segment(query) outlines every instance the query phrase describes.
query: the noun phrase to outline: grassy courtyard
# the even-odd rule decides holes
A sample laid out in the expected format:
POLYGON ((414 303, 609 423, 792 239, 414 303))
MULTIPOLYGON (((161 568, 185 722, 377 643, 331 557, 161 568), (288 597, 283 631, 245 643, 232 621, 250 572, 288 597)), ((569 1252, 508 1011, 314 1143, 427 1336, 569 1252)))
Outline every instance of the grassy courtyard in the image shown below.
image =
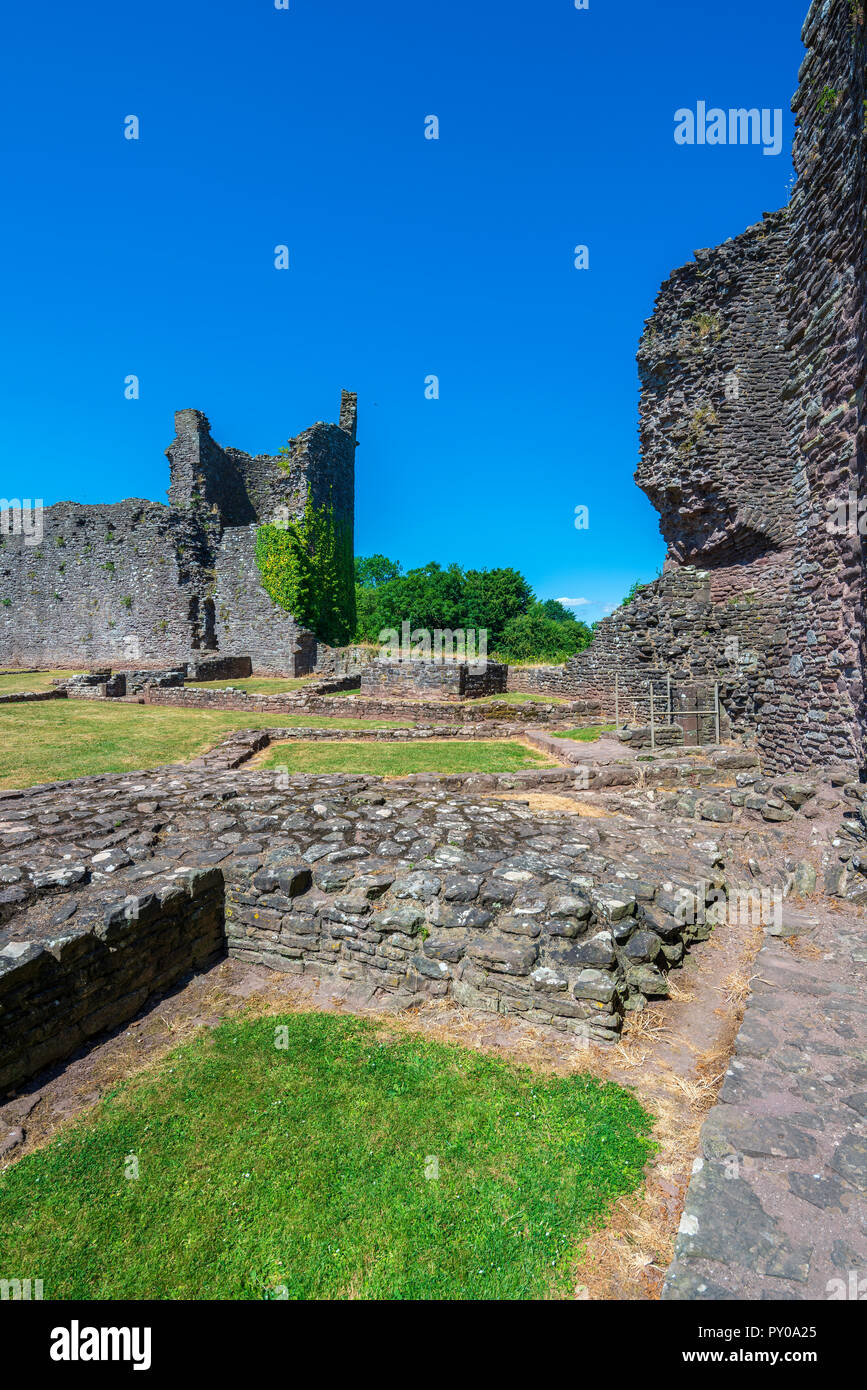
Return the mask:
POLYGON ((292 678, 286 677, 252 677, 228 680, 208 681, 187 681, 186 685, 191 688, 205 690, 224 690, 230 686, 235 689, 241 689, 251 694, 275 694, 296 692, 316 681, 315 677, 292 678))
POLYGON ((17 673, 10 675, 0 675, 0 694, 8 694, 24 692, 43 692, 51 689, 53 680, 66 678, 75 673, 68 670, 51 670, 32 673, 17 673))
POLYGON ((519 705, 523 703, 535 703, 559 705, 567 703, 566 698, 557 696, 539 693, 511 691, 496 695, 483 697, 477 702, 482 704, 493 703, 505 703, 519 705))
POLYGON ((617 726, 613 724, 605 724, 563 731, 551 731, 553 737, 575 741, 588 742, 595 741, 603 735, 614 732, 617 726))
MULTIPOLYGON (((102 773, 133 771, 193 758, 221 740, 232 728, 248 728, 257 722, 250 712, 194 710, 157 706, 66 700, 41 703, 0 706, 0 788, 14 788, 102 773)), ((321 727, 323 718, 279 715, 271 717, 271 721, 285 727, 321 727)), ((383 726, 374 721, 335 719, 332 726, 363 731, 383 726)))
POLYGON ((529 1299, 570 1296, 582 1240, 602 1224, 615 1199, 638 1188, 652 1148, 650 1118, 628 1091, 586 1076, 542 1075, 472 1050, 399 1033, 359 1018, 309 1013, 226 1022, 173 1053, 159 1067, 115 1090, 96 1111, 70 1125, 52 1143, 0 1174, 0 1268, 39 1275, 46 1299, 529 1299))
POLYGON ((544 755, 515 742, 492 740, 426 740, 403 743, 345 742, 276 743, 270 747, 259 767, 287 767, 290 773, 324 774, 341 772, 388 777, 424 772, 460 774, 474 772, 495 773, 556 766, 544 755))

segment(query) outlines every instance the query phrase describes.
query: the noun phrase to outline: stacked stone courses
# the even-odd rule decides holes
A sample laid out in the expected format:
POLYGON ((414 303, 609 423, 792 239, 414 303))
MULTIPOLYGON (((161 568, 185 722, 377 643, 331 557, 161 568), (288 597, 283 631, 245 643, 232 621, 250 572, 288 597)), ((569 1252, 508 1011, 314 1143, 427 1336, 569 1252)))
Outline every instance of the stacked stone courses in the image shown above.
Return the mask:
POLYGON ((705 698, 717 683, 733 734, 756 745, 768 767, 780 771, 835 765, 855 776, 865 770, 865 642, 863 524, 856 513, 865 488, 865 151, 867 58, 863 9, 844 0, 822 0, 812 5, 802 34, 807 50, 793 104, 798 123, 793 156, 798 179, 789 205, 715 249, 699 251, 663 285, 639 347, 641 460, 635 478, 658 509, 667 551, 662 576, 600 624, 591 647, 558 669, 509 673, 509 687, 599 698, 612 717, 615 675, 628 712, 646 716, 651 683, 659 696, 668 682, 704 682, 705 698))
POLYGON ((317 662, 317 639, 271 599, 261 584, 254 554, 259 524, 301 516, 309 494, 314 507, 333 506, 336 521, 352 532, 357 408, 354 394, 343 392, 339 425, 318 423, 289 441, 287 457, 252 456, 214 442, 207 417, 198 410, 181 410, 175 416, 176 437, 167 451, 171 477, 168 506, 140 499, 93 507, 65 501, 45 509, 43 542, 28 546, 21 534, 3 534, 0 549, 0 650, 5 661, 52 666, 76 666, 195 663, 196 655, 244 653, 258 671, 294 675, 307 674, 317 662))
POLYGON ((569 784, 573 775, 564 769, 500 778, 451 778, 423 777, 390 786, 367 776, 295 777, 283 788, 279 772, 234 770, 270 737, 253 731, 185 768, 88 779, 0 795, 0 1091, 61 1060, 97 1034, 134 1016, 149 998, 225 952, 287 972, 372 979, 386 991, 451 997, 463 1005, 512 1014, 596 1041, 616 1040, 626 1012, 668 994, 667 974, 691 944, 708 936, 703 897, 725 883, 721 859, 713 847, 687 847, 680 835, 646 852, 622 836, 570 818, 538 816, 525 807, 473 795, 473 784, 569 784), (681 914, 683 893, 695 910, 681 914))

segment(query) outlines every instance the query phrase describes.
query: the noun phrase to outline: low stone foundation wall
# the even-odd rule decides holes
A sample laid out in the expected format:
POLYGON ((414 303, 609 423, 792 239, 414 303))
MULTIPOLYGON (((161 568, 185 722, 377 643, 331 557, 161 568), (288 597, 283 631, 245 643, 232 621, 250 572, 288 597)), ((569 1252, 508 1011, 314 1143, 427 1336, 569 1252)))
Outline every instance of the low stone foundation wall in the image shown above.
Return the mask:
MULTIPOLYGON (((457 776, 416 775, 397 782, 353 775, 297 776, 278 782, 268 770, 234 770, 276 732, 247 730, 193 764, 0 793, 3 887, 0 891, 0 1088, 7 1089, 67 1057, 90 1038, 133 1017, 150 998, 223 951, 285 971, 358 975, 391 993, 451 995, 460 1004, 514 1014, 589 1039, 608 1042, 618 1037, 624 1013, 668 992, 667 971, 706 930, 702 902, 689 896, 723 887, 720 859, 709 842, 641 850, 630 831, 606 821, 604 835, 589 819, 553 816, 487 793, 538 789, 572 794, 578 782, 571 768, 457 776)), ((599 786, 632 785, 640 766, 601 766, 599 786)))
MULTIPOLYGON (((602 883, 569 881, 569 856, 587 853, 578 833, 551 865, 565 871, 544 888, 533 883, 538 871, 546 872, 545 857, 537 852, 476 858, 443 846, 426 869, 412 870, 380 862, 366 871, 364 848, 334 851, 327 840, 314 840, 303 855, 278 849, 232 862, 226 869, 226 921, 228 954, 281 971, 372 979, 388 991, 450 996, 463 1006, 510 1014, 596 1041, 616 1041, 625 1010, 643 1007, 644 999, 668 995, 667 970, 682 959, 686 946, 711 934, 704 901, 696 903, 694 879, 677 890, 646 879, 613 878, 602 883), (683 905, 692 893, 694 911, 685 914, 694 925, 683 925, 683 905)), ((705 883, 708 904, 724 880, 708 865, 705 883)), ((373 792, 355 798, 356 806, 386 806, 386 797, 373 792)), ((330 812, 327 801, 318 812, 325 832, 330 812)))
POLYGON ((350 672, 345 674, 326 678, 303 688, 302 695, 324 695, 359 689, 359 674, 350 672))
POLYGON ((251 677, 254 672, 250 656, 210 656, 199 659, 191 659, 187 668, 187 679, 191 681, 208 681, 226 679, 242 679, 251 677))
POLYGON ((0 1092, 12 1088, 44 1068, 71 1056, 87 1039, 131 1019, 152 995, 165 991, 191 970, 202 968, 224 952, 223 875, 218 869, 180 871, 154 891, 113 901, 77 917, 70 929, 44 942, 11 941, 0 952, 0 1092))
MULTIPOLYGON (((159 688, 177 688, 182 687, 187 676, 187 665, 159 670, 132 670, 126 669, 115 672, 110 683, 107 683, 106 693, 110 695, 132 695, 140 693, 144 688, 152 685, 159 688)), ((71 687, 69 693, 74 693, 71 687)))
POLYGON ((67 698, 66 691, 52 690, 41 692, 16 692, 0 694, 0 704, 4 704, 63 699, 67 698))
POLYGON ((403 661, 389 661, 377 660, 366 665, 361 676, 361 691, 363 696, 378 697, 430 698, 448 702, 505 693, 508 667, 488 661, 483 670, 475 671, 468 662, 411 660, 403 661))
POLYGON ((615 736, 634 750, 676 747, 684 746, 684 728, 678 724, 658 724, 652 730, 650 726, 632 726, 620 729, 615 736))
POLYGON ((444 716, 479 725, 500 723, 525 724, 558 721, 578 725, 599 720, 598 706, 586 701, 575 701, 567 705, 550 705, 527 702, 519 705, 494 699, 480 702, 474 700, 445 704, 441 702, 379 699, 372 699, 359 695, 340 700, 340 709, 335 709, 335 702, 309 698, 305 703, 307 712, 316 714, 341 713, 347 716, 369 719, 405 719, 411 723, 435 723, 442 720, 444 716))
POLYGON ((144 703, 196 708, 249 711, 252 722, 268 723, 268 716, 280 714, 318 715, 378 720, 405 720, 407 724, 441 722, 444 716, 478 724, 502 723, 521 724, 557 721, 579 724, 600 718, 598 707, 590 702, 577 701, 567 705, 511 704, 507 702, 420 702, 349 695, 336 701, 321 693, 325 689, 351 689, 354 683, 351 677, 340 681, 283 694, 257 695, 235 690, 167 689, 148 687, 143 691, 144 703))
POLYGON ((322 642, 316 641, 313 675, 329 678, 352 677, 356 684, 360 680, 363 669, 378 657, 380 647, 369 645, 352 646, 336 648, 322 642))
POLYGON ((509 1013, 594 1041, 615 1041, 626 1013, 668 993, 667 972, 711 927, 705 909, 724 887, 723 866, 712 838, 656 828, 651 846, 638 845, 631 821, 559 815, 523 802, 520 793, 671 788, 653 804, 673 817, 716 822, 757 816, 776 821, 809 814, 815 787, 764 783, 750 751, 716 750, 705 758, 610 759, 594 765, 488 774, 416 774, 396 781, 346 774, 279 776, 279 769, 244 769, 244 763, 276 738, 307 732, 272 728, 233 731, 222 745, 190 763, 139 773, 111 774, 0 794, 0 1089, 8 1089, 69 1056, 88 1039, 133 1017, 149 999, 224 951, 286 971, 362 977, 388 992, 449 996, 462 1005, 509 1013))
MULTIPOLYGON (((291 727, 277 732, 271 731, 271 738, 302 741, 399 742, 403 743, 436 740, 452 740, 475 741, 479 739, 479 730, 471 724, 439 724, 414 727, 379 729, 356 729, 291 727)), ((523 726, 516 724, 487 723, 483 732, 486 739, 511 739, 523 735, 523 726)))
POLYGON ((184 664, 173 668, 124 669, 115 671, 110 668, 92 670, 53 682, 57 688, 66 692, 70 698, 89 699, 121 698, 139 693, 150 685, 165 688, 179 688, 183 686, 188 667, 184 664))
POLYGON ((509 665, 507 669, 507 691, 512 692, 547 694, 567 697, 580 694, 579 683, 566 672, 565 666, 518 667, 509 665))
POLYGON ((70 698, 80 700, 90 700, 121 699, 126 696, 126 683, 124 677, 112 677, 109 681, 96 685, 82 685, 71 686, 63 691, 70 698))
MULTIPOLYGON (((325 713, 339 717, 344 713, 342 701, 331 701, 324 695, 319 698, 308 693, 309 688, 296 693, 290 692, 267 695, 250 693, 237 689, 215 690, 186 686, 177 690, 148 686, 142 692, 144 703, 194 709, 219 709, 250 712, 251 721, 266 720, 268 716, 279 714, 325 713)), ((338 691, 351 687, 354 683, 347 678, 348 685, 339 681, 312 688, 338 691)))

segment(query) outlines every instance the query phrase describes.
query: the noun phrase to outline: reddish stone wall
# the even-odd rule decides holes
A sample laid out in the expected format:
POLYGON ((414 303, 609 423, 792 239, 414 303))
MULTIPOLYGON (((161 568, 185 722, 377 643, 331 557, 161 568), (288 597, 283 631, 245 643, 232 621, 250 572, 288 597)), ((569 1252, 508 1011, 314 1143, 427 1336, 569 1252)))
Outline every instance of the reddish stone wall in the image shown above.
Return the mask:
POLYGON ((840 763, 854 775, 865 769, 865 557, 857 512, 865 474, 865 154, 867 122, 864 9, 845 0, 814 3, 803 32, 807 51, 794 104, 798 125, 794 155, 798 179, 790 205, 715 250, 701 251, 664 284, 640 346, 642 456, 636 478, 658 509, 668 551, 663 577, 602 623, 591 648, 567 663, 557 688, 601 699, 610 713, 615 678, 636 697, 666 679, 718 682, 734 734, 756 742, 769 768, 779 770, 840 763), (856 515, 844 511, 851 494, 856 515))

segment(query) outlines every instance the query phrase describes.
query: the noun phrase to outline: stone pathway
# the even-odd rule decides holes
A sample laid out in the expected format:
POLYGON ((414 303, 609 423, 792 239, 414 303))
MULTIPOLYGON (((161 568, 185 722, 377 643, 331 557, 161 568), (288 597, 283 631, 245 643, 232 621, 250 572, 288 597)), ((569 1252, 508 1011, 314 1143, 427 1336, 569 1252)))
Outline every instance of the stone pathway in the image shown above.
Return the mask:
POLYGON ((824 910, 810 932, 787 940, 768 937, 757 958, 750 998, 718 1102, 705 1121, 682 1218, 674 1262, 668 1273, 662 1297, 668 1299, 820 1300, 867 1297, 867 923, 859 912, 824 910))

